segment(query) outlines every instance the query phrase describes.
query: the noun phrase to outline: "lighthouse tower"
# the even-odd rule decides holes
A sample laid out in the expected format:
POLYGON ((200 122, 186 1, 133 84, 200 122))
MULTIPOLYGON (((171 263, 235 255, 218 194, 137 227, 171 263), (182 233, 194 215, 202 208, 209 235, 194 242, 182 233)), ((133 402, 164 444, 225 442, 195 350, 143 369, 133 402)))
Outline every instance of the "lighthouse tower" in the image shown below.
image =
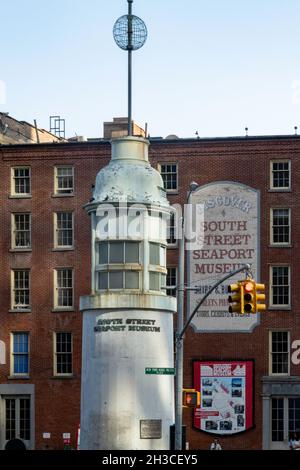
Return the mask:
POLYGON ((111 141, 112 157, 110 163, 98 173, 94 191, 94 199, 85 206, 92 222, 92 280, 91 295, 80 298, 83 317, 82 389, 81 396, 81 449, 95 450, 100 449, 122 450, 127 449, 169 449, 170 426, 174 423, 173 327, 173 315, 176 309, 176 299, 166 295, 166 220, 171 210, 166 197, 161 176, 148 162, 148 149, 149 143, 146 139, 129 136, 111 141))
POLYGON ((110 163, 97 174, 93 198, 84 208, 91 217, 92 231, 91 295, 80 298, 83 316, 81 411, 81 449, 96 450, 130 450, 169 449, 170 427, 174 422, 173 315, 176 309, 176 299, 166 294, 166 228, 171 209, 164 190, 161 175, 148 163, 148 140, 132 136, 131 101, 131 85, 132 51, 141 47, 146 40, 147 30, 142 20, 132 14, 132 0, 128 0, 128 14, 119 18, 114 25, 114 38, 119 47, 128 51, 128 136, 111 141, 112 151, 110 163))

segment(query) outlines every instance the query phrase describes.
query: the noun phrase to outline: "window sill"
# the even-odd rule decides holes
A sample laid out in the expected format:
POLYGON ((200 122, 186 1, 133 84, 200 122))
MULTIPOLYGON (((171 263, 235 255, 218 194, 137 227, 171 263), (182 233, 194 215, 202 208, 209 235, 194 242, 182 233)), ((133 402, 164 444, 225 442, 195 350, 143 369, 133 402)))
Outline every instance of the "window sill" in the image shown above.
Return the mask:
POLYGON ((290 193, 292 192, 291 188, 273 188, 266 190, 269 192, 276 192, 274 193, 281 192, 285 192, 290 193))
POLYGON ((10 308, 9 313, 32 313, 31 309, 11 309, 10 308))
POLYGON ((54 313, 65 312, 75 312, 75 310, 72 306, 72 308, 66 308, 58 307, 53 309, 50 311, 54 313))
POLYGON ((12 376, 8 376, 7 379, 12 380, 29 380, 30 378, 30 376, 28 375, 10 375, 12 376))
POLYGON ((285 377, 290 377, 290 374, 288 373, 269 373, 269 376, 268 377, 276 379, 276 378, 285 377))
POLYGON ((60 247, 54 248, 53 247, 52 252, 57 252, 70 251, 74 251, 75 247, 74 249, 74 246, 70 247, 60 247))
POLYGON ((32 252, 32 248, 27 248, 23 247, 25 248, 13 248, 9 249, 9 252, 13 253, 17 253, 32 252))
POLYGON ((54 375, 50 378, 53 380, 67 380, 74 379, 75 377, 74 373, 69 375, 54 375))
POLYGON ((292 310, 291 306, 286 307, 284 306, 268 306, 267 310, 276 311, 290 311, 292 310))
POLYGON ((167 195, 177 195, 179 194, 179 190, 169 190, 167 189, 165 190, 167 195))
POLYGON ((174 244, 167 244, 167 247, 165 247, 169 250, 170 249, 177 249, 178 247, 178 243, 174 244))
POLYGON ((293 245, 291 244, 283 244, 277 243, 279 244, 270 244, 269 243, 268 248, 293 248, 293 245))
POLYGON ((8 198, 11 199, 31 199, 32 197, 32 195, 28 194, 22 194, 18 195, 9 195, 8 198))
POLYGON ((51 197, 55 198, 68 197, 74 197, 75 195, 74 193, 60 194, 53 193, 52 195, 51 193, 51 197))

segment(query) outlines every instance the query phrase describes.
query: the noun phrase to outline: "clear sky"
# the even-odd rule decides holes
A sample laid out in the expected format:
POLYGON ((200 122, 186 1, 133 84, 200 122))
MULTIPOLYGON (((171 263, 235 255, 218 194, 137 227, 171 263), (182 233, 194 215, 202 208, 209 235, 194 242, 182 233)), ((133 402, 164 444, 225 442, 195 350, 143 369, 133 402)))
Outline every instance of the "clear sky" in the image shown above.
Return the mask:
MULTIPOLYGON (((244 135, 245 126, 249 127, 249 135, 268 134, 294 134, 294 125, 300 125, 300 0, 134 0, 132 12, 144 20, 148 29, 148 38, 144 47, 133 54, 133 119, 141 125, 147 122, 150 135, 165 137, 169 134, 176 134, 180 137, 194 137, 197 130, 200 136, 244 135)), ((49 128, 49 115, 59 115, 66 120, 66 131, 68 138, 76 134, 91 137, 103 137, 103 121, 110 121, 115 116, 127 116, 127 53, 116 46, 112 36, 112 28, 117 18, 127 13, 127 0, 50 0, 1 0, 0 55, 0 110, 9 112, 15 118, 32 122, 36 118, 39 127, 49 128)))

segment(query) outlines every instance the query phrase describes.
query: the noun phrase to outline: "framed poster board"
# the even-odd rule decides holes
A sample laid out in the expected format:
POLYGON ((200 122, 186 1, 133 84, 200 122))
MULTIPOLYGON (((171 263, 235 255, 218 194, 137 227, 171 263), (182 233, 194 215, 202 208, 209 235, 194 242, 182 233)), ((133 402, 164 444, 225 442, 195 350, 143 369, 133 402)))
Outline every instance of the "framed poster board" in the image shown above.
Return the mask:
POLYGON ((201 392, 201 398, 200 407, 194 410, 194 426, 200 430, 208 433, 222 435, 229 435, 239 433, 247 430, 253 427, 253 384, 254 362, 251 360, 219 361, 194 361, 194 388, 201 392))

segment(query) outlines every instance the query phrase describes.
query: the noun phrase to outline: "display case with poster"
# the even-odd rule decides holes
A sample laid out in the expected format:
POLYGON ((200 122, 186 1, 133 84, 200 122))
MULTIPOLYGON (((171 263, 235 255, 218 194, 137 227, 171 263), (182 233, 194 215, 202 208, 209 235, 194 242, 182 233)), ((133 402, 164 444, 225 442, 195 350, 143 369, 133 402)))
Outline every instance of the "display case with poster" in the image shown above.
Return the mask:
POLYGON ((194 388, 201 392, 201 400, 200 407, 194 409, 194 426, 202 431, 215 434, 226 435, 238 433, 249 429, 253 427, 253 378, 254 364, 252 360, 243 360, 239 361, 194 361, 194 388))

